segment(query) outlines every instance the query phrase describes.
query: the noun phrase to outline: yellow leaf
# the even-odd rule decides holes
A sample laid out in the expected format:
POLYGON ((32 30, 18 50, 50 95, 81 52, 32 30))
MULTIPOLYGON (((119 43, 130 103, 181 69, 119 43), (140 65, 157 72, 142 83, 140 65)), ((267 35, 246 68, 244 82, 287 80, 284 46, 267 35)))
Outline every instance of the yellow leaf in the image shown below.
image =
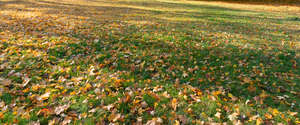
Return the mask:
POLYGON ((272 115, 268 113, 267 112, 264 116, 268 119, 272 119, 272 115))
POLYGON ((4 113, 0 112, 0 118, 1 120, 4 116, 4 113))
POLYGON ((268 97, 268 96, 264 90, 259 96, 259 97, 264 98, 268 97))
POLYGON ((38 90, 40 86, 38 85, 34 85, 36 86, 32 86, 32 91, 37 91, 38 90))
POLYGON ((235 64, 232 66, 235 68, 238 66, 235 64))
POLYGON ((177 106, 177 99, 173 98, 171 102, 171 105, 174 110, 176 110, 177 106))
POLYGON ((215 96, 217 96, 221 94, 221 91, 214 91, 212 94, 215 96))
POLYGON ((75 95, 77 93, 74 91, 69 94, 71 95, 75 95))
POLYGON ((259 117, 256 121, 256 125, 261 125, 262 123, 262 119, 260 118, 259 117))
POLYGON ((263 63, 258 64, 261 66, 259 67, 263 67, 263 63))
POLYGON ((180 122, 177 120, 175 120, 175 124, 173 125, 180 125, 180 122))
POLYGON ((84 88, 85 92, 86 91, 92 87, 91 84, 87 83, 85 87, 84 88))
POLYGON ((27 93, 25 92, 29 92, 29 90, 31 89, 27 88, 22 91, 22 92, 27 93))
POLYGON ((279 112, 277 109, 273 109, 272 112, 273 115, 276 116, 280 113, 279 112))
POLYGON ((298 114, 298 112, 288 112, 289 115, 294 116, 298 114))

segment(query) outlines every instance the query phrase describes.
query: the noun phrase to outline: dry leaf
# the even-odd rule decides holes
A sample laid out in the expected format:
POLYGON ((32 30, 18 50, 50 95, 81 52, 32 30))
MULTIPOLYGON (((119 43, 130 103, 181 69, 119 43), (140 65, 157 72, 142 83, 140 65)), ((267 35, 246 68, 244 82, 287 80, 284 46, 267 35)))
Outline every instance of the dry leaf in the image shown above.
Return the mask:
POLYGON ((0 83, 5 86, 10 86, 12 82, 12 81, 8 79, 0 78, 0 83))
POLYGON ((31 78, 27 77, 25 77, 22 85, 24 87, 30 82, 31 78))
POLYGON ((37 100, 42 101, 48 99, 51 93, 49 92, 46 93, 37 98, 37 100))
POLYGON ((264 116, 268 119, 272 119, 272 115, 268 113, 267 112, 264 116))
POLYGON ((189 75, 185 72, 184 71, 183 76, 184 78, 188 76, 189 75))
POLYGON ((109 121, 114 122, 115 122, 121 118, 121 114, 117 113, 119 114, 112 113, 108 118, 109 121))
POLYGON ((70 123, 72 122, 70 121, 72 121, 70 117, 67 117, 63 120, 62 125, 66 125, 70 123))
POLYGON ((177 99, 175 98, 173 98, 171 102, 171 105, 174 111, 175 110, 176 112, 177 104, 177 99))
POLYGON ((56 107, 54 111, 56 115, 59 115, 60 114, 69 108, 69 105, 62 105, 64 106, 60 106, 56 107))
POLYGON ((259 118, 256 120, 256 125, 261 125, 263 121, 261 120, 263 119, 259 118))
POLYGON ((220 118, 221 118, 221 113, 219 112, 218 111, 215 115, 215 117, 220 118))
POLYGON ((236 119, 238 115, 239 114, 235 112, 235 113, 232 114, 228 116, 229 120, 233 121, 236 120, 236 119))

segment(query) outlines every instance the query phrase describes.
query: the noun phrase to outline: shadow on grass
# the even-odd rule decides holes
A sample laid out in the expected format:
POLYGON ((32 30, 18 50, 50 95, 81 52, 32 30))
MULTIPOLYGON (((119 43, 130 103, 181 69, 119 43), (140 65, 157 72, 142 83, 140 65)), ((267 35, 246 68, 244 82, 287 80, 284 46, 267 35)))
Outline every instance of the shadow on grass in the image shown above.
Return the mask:
MULTIPOLYGON (((299 41, 300 39, 296 36, 300 34, 299 30, 282 26, 278 28, 283 22, 296 21, 294 18, 270 18, 268 13, 255 12, 251 11, 234 9, 204 5, 198 5, 174 3, 149 1, 135 2, 113 2, 105 1, 102 3, 112 4, 116 4, 116 6, 101 6, 81 5, 47 1, 41 0, 37 2, 22 1, 15 1, 3 3, 2 5, 12 4, 18 4, 23 5, 27 8, 38 8, 48 9, 43 12, 46 14, 59 14, 67 16, 71 18, 84 17, 91 19, 101 18, 101 20, 110 21, 118 20, 125 21, 145 21, 145 20, 154 22, 176 24, 186 24, 187 30, 195 30, 193 29, 188 29, 197 25, 205 30, 213 32, 227 32, 233 34, 240 34, 246 37, 249 37, 263 39, 277 43, 281 42, 283 40, 299 41), (127 7, 117 7, 118 4, 129 6, 127 7), (273 35, 272 32, 277 32, 278 30, 280 35, 273 35), (179 18, 183 18, 186 20, 175 20, 179 18), (166 10, 156 10, 160 8, 166 9, 166 10), (167 9, 175 9, 176 10, 170 10, 167 9), (266 22, 269 24, 263 23, 261 22, 266 22), (191 12, 188 10, 194 10, 191 12)), ((3 6, 1 10, 16 10, 16 8, 3 6)), ((22 9, 20 10, 30 12, 30 9, 22 9)), ((248 40, 252 42, 256 40, 248 40)))
POLYGON ((300 6, 300 1, 298 0, 285 0, 279 1, 281 0, 267 0, 263 1, 259 0, 192 0, 195 1, 214 1, 223 2, 234 3, 256 5, 264 5, 279 6, 298 6, 296 7, 300 6))

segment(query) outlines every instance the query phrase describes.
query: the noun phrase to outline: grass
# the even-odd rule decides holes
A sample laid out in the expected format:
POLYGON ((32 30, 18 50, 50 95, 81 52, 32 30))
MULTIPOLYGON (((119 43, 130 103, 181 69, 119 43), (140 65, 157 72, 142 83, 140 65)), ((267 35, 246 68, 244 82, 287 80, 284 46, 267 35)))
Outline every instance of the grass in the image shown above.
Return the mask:
POLYGON ((300 8, 293 6, 279 6, 200 1, 154 0, 118 0, 112 1, 100 0, 78 1, 64 0, 60 1, 52 0, 39 0, 17 1, 5 0, 0 2, 0 83, 0 124, 51 124, 67 123, 74 124, 116 123, 133 124, 149 123, 164 124, 208 124, 212 123, 245 124, 299 124, 300 94, 300 66, 299 50, 300 32, 298 28, 300 8))

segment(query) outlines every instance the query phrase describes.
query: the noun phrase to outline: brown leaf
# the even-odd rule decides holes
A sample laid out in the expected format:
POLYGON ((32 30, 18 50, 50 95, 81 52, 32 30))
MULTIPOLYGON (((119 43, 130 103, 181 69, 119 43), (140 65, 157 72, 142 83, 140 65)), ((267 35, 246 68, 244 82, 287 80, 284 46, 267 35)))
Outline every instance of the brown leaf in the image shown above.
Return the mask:
POLYGON ((0 83, 5 86, 10 86, 12 82, 11 80, 3 78, 0 78, 0 83))
POLYGON ((218 111, 215 115, 215 117, 220 118, 221 118, 221 113, 219 112, 218 111))
POLYGON ((56 107, 54 111, 56 115, 58 115, 65 111, 65 110, 69 108, 69 105, 62 105, 64 106, 60 106, 56 107))
POLYGON ((37 98, 40 102, 41 101, 48 99, 51 93, 49 92, 46 93, 37 98))
POLYGON ((114 122, 115 122, 121 118, 121 114, 117 113, 119 114, 112 113, 108 118, 109 121, 114 122))
POLYGON ((251 81, 252 80, 248 77, 244 77, 243 81, 246 83, 250 83, 251 81))

